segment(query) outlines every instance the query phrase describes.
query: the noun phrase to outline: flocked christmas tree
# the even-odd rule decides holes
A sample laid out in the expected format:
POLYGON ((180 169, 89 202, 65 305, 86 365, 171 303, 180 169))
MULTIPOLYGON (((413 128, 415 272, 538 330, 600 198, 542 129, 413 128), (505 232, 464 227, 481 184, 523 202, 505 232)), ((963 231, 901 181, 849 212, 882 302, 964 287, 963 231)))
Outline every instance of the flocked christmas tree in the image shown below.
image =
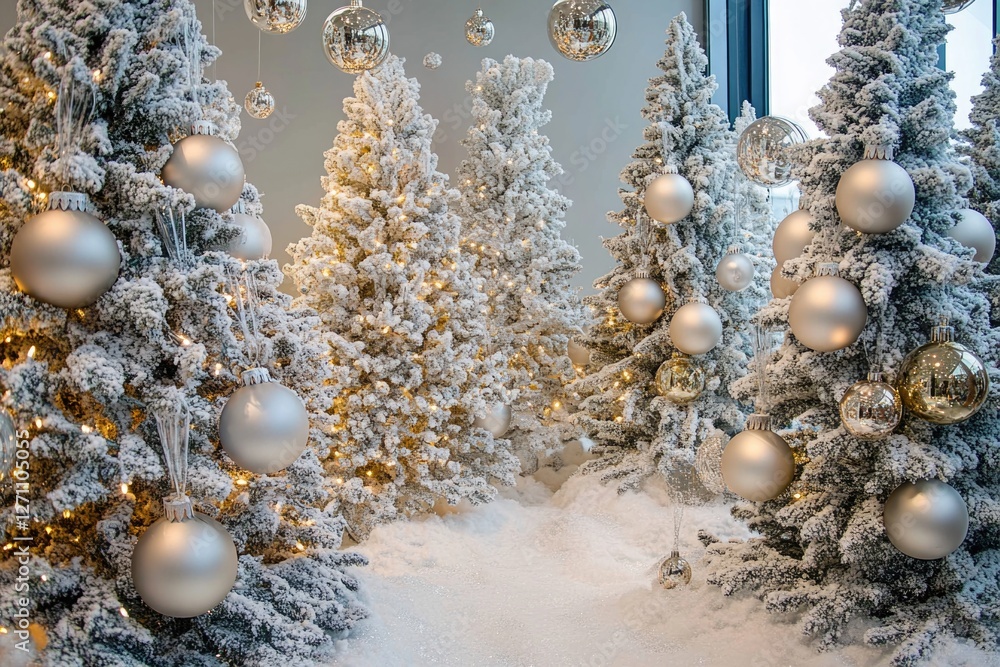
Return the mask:
MULTIPOLYGON (((313 337, 314 317, 304 310, 285 312, 289 301, 275 289, 282 278, 274 261, 239 262, 214 249, 231 241, 237 230, 213 209, 195 208, 195 197, 161 183, 159 172, 176 148, 170 144, 197 120, 214 121, 220 137, 230 142, 239 131, 238 110, 223 82, 203 82, 202 71, 219 53, 201 36, 193 5, 186 0, 96 0, 84 4, 27 0, 18 4, 18 24, 5 36, 0 72, 0 255, 0 320, 3 324, 0 386, 29 456, 14 474, 18 501, 7 484, 3 489, 5 552, 22 548, 30 555, 27 604, 16 595, 2 595, 5 663, 20 655, 17 642, 47 665, 259 665, 324 658, 334 639, 365 615, 355 596, 357 581, 341 569, 363 559, 338 553, 344 520, 329 511, 317 449, 325 453, 318 440, 280 475, 259 477, 237 467, 217 445, 217 416, 237 383, 235 372, 248 364, 248 346, 229 301, 240 302, 233 290, 240 275, 254 276, 260 297, 255 329, 263 335, 257 356, 285 386, 323 381, 327 374, 320 363, 325 348, 313 337), (198 512, 221 521, 240 554, 235 588, 211 612, 184 619, 164 616, 144 604, 133 583, 131 558, 135 544, 164 513, 163 498, 171 494, 157 420, 184 413, 191 419, 187 490, 198 512), (57 203, 46 224, 35 217, 49 199, 57 203), (79 193, 88 194, 96 219, 85 216, 79 193), (65 235, 75 234, 86 251, 77 255, 65 235), (54 232, 36 245, 29 229, 54 232), (110 246, 113 262, 96 252, 110 246)), ((13 591, 19 559, 5 558, 0 574, 5 591, 13 591)), ((213 184, 239 198, 242 182, 222 173, 213 184)), ((261 212, 255 188, 246 185, 242 195, 251 214, 261 212)))
POLYGON ((322 318, 322 331, 327 335, 333 380, 321 390, 328 404, 327 431, 332 435, 334 450, 329 460, 329 484, 339 496, 352 533, 361 539, 378 523, 431 508, 438 500, 483 502, 495 495, 494 480, 511 484, 518 465, 508 443, 471 424, 488 406, 504 399, 500 377, 487 354, 486 298, 459 248, 460 220, 449 208, 457 202, 458 192, 448 187, 448 177, 436 170, 437 158, 430 145, 437 122, 420 110, 417 81, 406 78, 401 59, 390 57, 380 68, 357 77, 354 97, 344 100, 346 119, 339 124, 333 148, 326 153, 325 194, 319 208, 300 206, 298 212, 314 233, 289 248, 295 262, 286 269, 301 293, 297 303, 315 309, 322 318))
MULTIPOLYGON (((770 218, 760 193, 736 176, 735 137, 725 112, 710 101, 717 83, 706 73, 707 59, 683 13, 669 24, 666 53, 658 65, 663 73, 650 80, 642 115, 651 123, 644 131, 645 142, 621 174, 623 210, 608 217, 627 231, 604 244, 619 263, 612 273, 595 283, 602 292, 584 300, 602 318, 581 341, 593 352, 596 372, 571 386, 584 397, 577 421, 597 443, 597 458, 586 469, 619 481, 621 491, 635 488, 652 473, 685 476, 692 468, 697 445, 720 431, 732 432, 742 426, 745 409, 727 395, 729 383, 745 374, 750 345, 748 323, 766 294, 767 261, 755 256, 770 218), (693 209, 674 224, 651 222, 645 211, 658 196, 652 192, 674 167, 693 187, 693 209), (735 276, 744 289, 730 292, 717 281, 716 268, 735 242, 757 270, 735 276), (667 297, 661 315, 655 301, 657 289, 649 281, 662 285, 667 297), (636 285, 644 290, 634 300, 636 285), (737 192, 741 214, 737 223, 737 192)), ((655 208, 652 212, 664 219, 676 218, 675 212, 655 208)), ((730 281, 735 275, 723 272, 722 280, 730 281)))
POLYGON ((464 251, 477 259, 475 273, 482 280, 487 297, 487 320, 493 349, 506 368, 508 387, 516 392, 511 430, 504 435, 529 466, 542 454, 557 447, 570 432, 564 386, 576 376, 566 350, 570 338, 590 323, 589 311, 575 298, 571 280, 580 267, 578 251, 560 236, 570 202, 548 184, 563 171, 553 158, 547 137, 538 131, 551 120, 551 112, 543 107, 543 97, 555 73, 546 61, 507 56, 502 63, 486 58, 475 80, 465 85, 472 99, 472 125, 464 142, 469 154, 458 170, 464 251))
MULTIPOLYGON (((856 640, 893 647, 893 664, 910 665, 932 657, 934 648, 951 636, 965 637, 995 651, 1000 623, 996 602, 1000 577, 1000 482, 997 414, 993 401, 977 414, 988 386, 974 354, 993 372, 999 334, 990 328, 988 301, 975 284, 984 276, 971 251, 946 238, 971 184, 970 173, 958 160, 952 144, 954 104, 947 73, 938 68, 938 47, 948 31, 939 0, 862 0, 845 11, 839 51, 829 61, 836 71, 810 115, 829 138, 809 142, 800 149, 801 185, 816 235, 802 257, 784 264, 802 282, 832 259, 841 277, 808 280, 791 299, 774 300, 762 313, 763 320, 790 331, 771 367, 773 420, 796 435, 799 473, 787 491, 762 504, 740 503, 733 512, 760 535, 744 543, 716 544, 709 549, 710 579, 729 593, 751 589, 775 612, 799 612, 802 633, 817 638, 822 648, 856 640), (935 330, 937 342, 904 360, 904 356, 926 343, 942 315, 953 325, 935 330), (870 370, 895 379, 898 394, 874 378, 863 380, 870 370), (855 304, 853 282, 867 305, 867 327, 863 331, 865 306, 855 304), (824 316, 800 321, 801 307, 824 316), (881 180, 854 180, 861 168, 881 180), (873 189, 857 186, 879 182, 887 184, 873 189), (900 401, 908 410, 900 424, 900 401), (947 342, 953 335, 964 349, 947 342), (884 233, 858 233, 859 227, 884 233)), ((735 391, 750 395, 749 383, 741 383, 735 391)))

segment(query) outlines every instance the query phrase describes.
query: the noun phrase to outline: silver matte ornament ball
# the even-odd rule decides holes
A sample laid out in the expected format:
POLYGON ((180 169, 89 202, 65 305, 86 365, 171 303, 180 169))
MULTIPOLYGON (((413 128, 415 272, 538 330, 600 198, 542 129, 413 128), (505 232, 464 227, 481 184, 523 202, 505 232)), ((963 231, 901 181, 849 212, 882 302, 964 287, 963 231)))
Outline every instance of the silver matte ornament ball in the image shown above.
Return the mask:
POLYGON ((512 419, 512 411, 509 405, 499 402, 492 405, 485 415, 476 417, 473 422, 473 427, 484 429, 490 432, 494 438, 500 438, 504 436, 510 428, 512 419))
POLYGON ((669 590, 681 586, 689 584, 692 577, 692 569, 688 561, 680 556, 679 552, 674 550, 668 558, 664 559, 660 565, 658 571, 658 579, 660 584, 664 589, 669 590))
POLYGON ((613 46, 617 32, 617 23, 614 11, 604 0, 558 0, 550 10, 548 17, 548 33, 551 44, 562 56, 575 61, 589 61, 606 53, 613 46))
POLYGON ((768 116, 751 123, 741 135, 737 147, 737 159, 739 167, 747 178, 758 185, 768 188, 780 187, 792 183, 794 163, 791 158, 790 149, 806 141, 807 137, 803 129, 796 123, 788 119, 776 116, 768 116))
POLYGON ((815 233, 810 229, 813 219, 811 214, 808 210, 800 209, 785 217, 777 227, 772 243, 773 254, 779 268, 787 261, 800 257, 803 253, 806 247, 812 243, 815 233))
POLYGON ((325 22, 322 34, 323 47, 329 61, 343 72, 350 74, 358 74, 382 65, 389 53, 390 37, 386 24, 378 13, 362 6, 361 0, 351 0, 350 6, 341 7, 329 15, 325 22))
POLYGON ((876 440, 884 438, 891 434, 899 424, 903 413, 903 406, 900 396, 893 386, 883 381, 880 372, 871 372, 866 380, 857 382, 847 390, 839 403, 839 411, 842 423, 847 431, 853 436, 863 440, 876 440))
POLYGON ((178 618, 188 618, 206 613, 218 605, 230 592, 237 578, 238 556, 232 538, 221 524, 210 517, 194 512, 190 518, 172 521, 164 517, 152 524, 138 540, 132 555, 132 576, 136 590, 147 605, 160 614, 178 618))
POLYGON ((575 366, 584 367, 590 364, 591 358, 591 353, 589 349, 582 345, 577 343, 571 338, 567 345, 567 353, 571 361, 575 366))
POLYGON ((915 187, 907 171, 891 160, 892 152, 885 147, 868 147, 865 153, 865 159, 851 166, 841 177, 836 194, 836 206, 843 223, 852 229, 866 234, 883 234, 895 230, 909 218, 915 206, 915 187))
POLYGON ((261 30, 265 32, 277 34, 285 34, 291 32, 301 25, 307 15, 307 0, 243 0, 246 13, 251 22, 261 30))
POLYGON ((245 181, 245 170, 237 150, 231 145, 215 135, 216 127, 207 121, 200 121, 192 126, 192 133, 175 144, 171 155, 161 171, 161 178, 166 185, 180 189, 194 196, 197 208, 212 209, 220 213, 226 212, 237 202, 242 194, 245 181))
POLYGON ((489 18, 485 16, 481 8, 477 8, 472 17, 467 20, 465 27, 465 33, 467 41, 472 45, 478 47, 485 47, 491 43, 495 35, 495 28, 493 23, 489 18))
POLYGON ((794 456, 790 447, 782 437, 770 429, 770 419, 769 415, 755 414, 748 419, 747 429, 733 437, 722 452, 721 467, 724 482, 732 492, 747 500, 761 502, 773 499, 782 494, 792 482, 795 470, 794 456))
POLYGON ((725 256, 720 260, 716 270, 716 278, 722 288, 731 292, 737 292, 746 289, 753 281, 755 270, 753 260, 738 247, 734 246, 730 248, 725 256))
POLYGON ((948 236, 964 246, 975 250, 974 261, 986 264, 990 262, 996 250, 996 231, 988 219, 977 211, 970 209, 963 209, 958 212, 961 217, 960 221, 948 231, 948 236))
POLYGON ((49 195, 50 208, 27 221, 15 235, 10 249, 10 264, 12 276, 19 289, 39 301, 61 308, 73 309, 86 307, 97 301, 116 282, 121 264, 121 257, 115 236, 100 219, 86 212, 87 200, 85 194, 54 192, 49 195))
POLYGON ((271 115, 275 108, 275 100, 272 94, 258 81, 255 86, 245 97, 244 106, 248 114, 256 119, 265 119, 271 115))
POLYGON ((668 167, 666 171, 652 180, 645 190, 644 199, 644 206, 647 213, 652 219, 664 224, 673 224, 685 219, 693 211, 694 201, 694 192, 690 183, 684 176, 680 175, 675 167, 668 167))
POLYGON ((282 470, 294 462, 307 447, 309 434, 309 418, 304 404, 295 392, 272 380, 265 369, 256 368, 244 372, 242 376, 244 385, 228 399, 219 419, 219 436, 221 446, 238 466, 256 474, 271 474, 282 470))
POLYGON ((782 274, 780 268, 776 267, 772 272, 770 280, 770 288, 773 296, 780 299, 792 296, 799 289, 799 283, 791 279, 785 278, 782 274))
POLYGON ((272 238, 271 233, 266 223, 258 217, 240 212, 233 212, 229 221, 240 229, 240 233, 225 246, 224 250, 233 257, 246 261, 265 259, 269 257, 272 249, 272 238))
POLYGON ((698 301, 694 301, 684 305, 674 313, 669 326, 669 333, 673 346, 682 353, 690 355, 704 354, 715 348, 721 339, 723 331, 722 321, 718 313, 709 304, 698 301))
POLYGON ((889 541, 902 553, 913 558, 924 560, 935 560, 945 557, 959 548, 966 538, 969 525, 968 508, 962 496, 950 485, 937 479, 925 479, 915 483, 907 482, 902 484, 891 493, 884 506, 883 521, 889 541))
POLYGON ((618 305, 623 316, 630 322, 642 325, 649 324, 655 321, 661 316, 666 305, 666 296, 659 283, 651 279, 644 272, 639 272, 636 277, 629 281, 618 290, 618 305))
POLYGON ((866 304, 858 288, 838 275, 836 264, 824 264, 819 267, 818 275, 802 284, 792 297, 788 312, 788 318, 790 329, 800 343, 813 350, 821 352, 832 352, 852 345, 858 338, 866 325, 868 313, 866 304))

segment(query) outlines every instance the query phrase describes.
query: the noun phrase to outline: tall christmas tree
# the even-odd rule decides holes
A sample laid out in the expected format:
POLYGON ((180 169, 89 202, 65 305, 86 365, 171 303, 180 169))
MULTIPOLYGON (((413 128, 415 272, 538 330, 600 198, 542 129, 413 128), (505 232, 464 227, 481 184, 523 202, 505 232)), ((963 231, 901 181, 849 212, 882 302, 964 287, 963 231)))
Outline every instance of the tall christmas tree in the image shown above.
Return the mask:
MULTIPOLYGON (((344 520, 326 509, 331 501, 322 490, 323 470, 315 448, 309 448, 282 475, 256 476, 238 468, 218 446, 216 419, 248 358, 230 291, 237 275, 253 275, 259 287, 259 355, 276 379, 289 386, 323 380, 325 372, 315 370, 325 348, 311 336, 315 318, 304 310, 285 312, 289 301, 276 290, 282 275, 273 261, 240 262, 212 249, 232 238, 237 230, 214 210, 196 206, 194 196, 162 184, 159 171, 178 148, 170 144, 196 121, 214 121, 223 140, 231 141, 239 131, 238 110, 223 82, 204 82, 201 73, 220 53, 206 43, 189 0, 95 0, 85 3, 21 0, 16 25, 4 38, 0 72, 0 323, 0 387, 23 453, 2 492, 5 553, 17 553, 0 567, 3 589, 25 593, 0 597, 7 662, 23 651, 43 650, 36 662, 48 665, 187 665, 260 664, 321 659, 337 637, 365 615, 355 596, 358 582, 341 568, 363 560, 338 553, 344 520), (132 559, 135 544, 164 513, 163 499, 172 493, 163 456, 169 438, 158 435, 157 420, 169 414, 190 417, 187 491, 199 513, 219 520, 240 555, 235 586, 211 612, 184 619, 162 615, 144 604, 134 586, 132 559), (36 215, 49 199, 55 203, 46 224, 36 215), (64 235, 78 235, 83 254, 64 235), (36 245, 38 228, 52 233, 36 245)), ((250 212, 260 212, 255 188, 247 185, 242 195, 250 212)), ((213 181, 240 196, 241 179, 226 183, 213 181)))
POLYGON ((505 435, 530 465, 538 455, 557 447, 570 429, 563 387, 576 376, 567 352, 568 340, 591 322, 588 310, 573 296, 572 277, 580 268, 578 251, 561 237, 570 201, 549 186, 549 181, 563 172, 552 156, 548 138, 538 131, 551 120, 551 112, 543 107, 543 98, 555 72, 545 61, 507 56, 502 63, 486 58, 475 80, 465 84, 472 99, 472 125, 463 143, 470 154, 459 169, 464 250, 477 259, 475 272, 484 284, 488 299, 487 318, 493 347, 505 366, 510 388, 517 391, 511 430, 505 435))
POLYGON ((750 347, 747 324, 765 296, 769 266, 756 255, 768 216, 762 197, 736 177, 735 137, 725 112, 710 101, 717 86, 713 77, 706 75, 707 59, 683 13, 674 19, 667 30, 666 52, 658 66, 663 73, 650 80, 642 115, 651 123, 644 131, 645 142, 621 174, 623 210, 609 215, 609 220, 627 230, 604 243, 619 265, 595 284, 602 292, 584 300, 603 319, 581 340, 594 356, 594 365, 602 369, 571 386, 583 396, 577 421, 597 443, 597 457, 586 469, 619 481, 621 491, 635 488, 651 474, 690 471, 697 445, 720 430, 732 432, 742 426, 744 409, 727 395, 730 382, 744 374, 750 347), (673 167, 694 187, 693 210, 674 224, 651 223, 646 212, 655 197, 652 185, 673 167), (716 280, 716 267, 736 242, 756 266, 756 274, 742 274, 743 291, 728 291, 716 280), (657 316, 655 304, 637 318, 648 324, 628 320, 633 286, 644 287, 639 297, 649 298, 650 278, 666 289, 666 308, 657 316), (742 214, 737 225, 737 191, 742 214))
POLYGON ((492 404, 503 399, 500 377, 487 355, 486 298, 459 248, 460 220, 449 208, 459 198, 446 176, 436 170, 437 158, 430 146, 437 122, 420 110, 417 80, 406 78, 402 60, 391 56, 380 68, 357 77, 353 97, 344 100, 345 120, 340 122, 332 150, 326 152, 325 194, 319 208, 300 206, 297 211, 314 232, 289 248, 295 262, 286 268, 302 295, 296 301, 319 312, 328 341, 333 380, 322 390, 328 401, 328 431, 334 440, 329 476, 353 535, 362 539, 377 523, 431 508, 438 500, 482 502, 494 496, 493 480, 511 484, 518 465, 508 443, 471 424, 492 404))
POLYGON ((943 639, 959 635, 995 650, 1000 633, 1000 615, 996 603, 1000 573, 1000 473, 997 444, 1000 427, 993 404, 976 414, 987 385, 973 353, 984 359, 993 374, 999 334, 990 328, 988 301, 975 284, 983 276, 970 251, 947 238, 972 181, 952 148, 954 104, 948 74, 938 68, 938 47, 948 33, 940 0, 861 0, 845 11, 839 51, 828 62, 837 70, 810 115, 829 138, 808 142, 801 150, 801 184, 816 236, 801 258, 784 264, 804 282, 818 265, 835 261, 843 280, 826 278, 826 304, 800 300, 809 281, 790 299, 774 300, 761 316, 779 327, 790 320, 790 332, 772 364, 772 419, 798 433, 800 472, 789 491, 761 504, 738 504, 733 512, 760 535, 744 543, 720 544, 710 547, 711 580, 729 593, 742 589, 755 591, 773 612, 800 612, 802 633, 816 637, 824 648, 863 636, 866 644, 894 646, 893 664, 910 665, 928 659, 943 639), (859 191, 855 166, 886 180, 853 207, 847 195, 859 191), (856 284, 867 306, 867 328, 853 345, 858 320, 850 283, 856 284), (898 395, 875 377, 863 382, 870 370, 897 376, 898 395), (941 315, 955 328, 938 327, 934 345, 922 348, 941 315), (798 307, 815 307, 824 317, 798 321, 798 307), (877 224, 879 233, 859 233, 844 226, 877 224), (908 412, 899 425, 900 397, 908 412), (947 341, 954 335, 966 351, 947 341))

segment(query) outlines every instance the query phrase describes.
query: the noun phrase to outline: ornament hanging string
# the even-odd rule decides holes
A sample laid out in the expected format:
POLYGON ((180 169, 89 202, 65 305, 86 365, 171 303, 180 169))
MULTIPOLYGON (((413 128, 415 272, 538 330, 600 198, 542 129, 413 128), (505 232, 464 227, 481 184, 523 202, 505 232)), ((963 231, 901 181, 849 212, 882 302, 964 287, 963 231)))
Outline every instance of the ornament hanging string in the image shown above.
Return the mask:
POLYGON ((653 227, 650 223, 649 217, 642 212, 638 212, 636 216, 636 231, 639 249, 642 254, 641 267, 644 269, 648 269, 651 263, 651 259, 649 253, 652 243, 653 233, 653 227))
POLYGON ((685 507, 679 498, 674 502, 672 511, 673 527, 673 551, 679 552, 680 548, 680 533, 685 507))
POLYGON ((188 249, 186 238, 186 216, 183 208, 179 206, 175 207, 168 206, 161 208, 157 208, 154 215, 160 237, 166 251, 168 258, 180 266, 186 268, 189 264, 192 256, 188 249))
POLYGON ((236 315, 235 319, 239 327, 244 343, 244 351, 250 368, 254 368, 262 366, 264 346, 259 327, 259 293, 255 276, 250 271, 244 270, 237 275, 235 271, 228 270, 229 288, 232 292, 236 315))
POLYGON ((767 374, 772 347, 772 331, 759 323, 755 323, 751 333, 751 341, 754 351, 754 366, 757 384, 756 413, 767 414, 770 408, 770 398, 767 374))
POLYGON ((187 71, 189 90, 192 100, 198 107, 198 117, 201 118, 201 106, 199 101, 198 88, 201 78, 200 48, 196 26, 197 18, 192 11, 185 19, 178 37, 179 45, 188 61, 187 71))
POLYGON ((55 112, 56 134, 56 147, 59 160, 59 177, 64 185, 69 186, 70 173, 69 158, 79 145, 84 130, 92 118, 96 105, 96 91, 93 81, 80 81, 74 76, 73 63, 66 64, 60 84, 55 112))
POLYGON ((262 31, 258 30, 258 58, 257 81, 261 81, 261 63, 262 41, 262 31))
POLYGON ((180 499, 186 497, 186 492, 188 473, 188 438, 190 422, 190 415, 186 405, 179 399, 176 405, 158 410, 154 413, 158 432, 164 452, 165 461, 174 497, 180 499))
POLYGON ((880 318, 872 318, 872 328, 873 334, 871 338, 870 344, 865 344, 863 348, 867 363, 870 371, 877 372, 882 372, 882 363, 884 351, 884 336, 880 318))

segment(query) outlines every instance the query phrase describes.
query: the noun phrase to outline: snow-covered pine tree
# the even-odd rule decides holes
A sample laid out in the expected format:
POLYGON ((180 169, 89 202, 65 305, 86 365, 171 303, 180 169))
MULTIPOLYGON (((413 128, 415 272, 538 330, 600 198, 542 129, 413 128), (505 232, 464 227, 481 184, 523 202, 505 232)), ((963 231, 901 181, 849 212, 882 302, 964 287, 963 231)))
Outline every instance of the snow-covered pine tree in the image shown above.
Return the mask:
POLYGON ((483 502, 494 497, 493 480, 512 484, 519 464, 506 440, 494 440, 488 432, 471 426, 476 414, 484 414, 489 403, 503 399, 500 375, 486 354, 485 296, 459 248, 460 219, 448 208, 458 200, 458 192, 448 186, 448 177, 437 171, 431 140, 437 123, 419 107, 419 84, 405 75, 402 60, 391 56, 380 68, 357 77, 353 96, 343 102, 347 118, 339 123, 333 148, 326 152, 325 194, 319 208, 301 205, 297 212, 313 229, 312 235, 289 247, 294 261, 286 269, 301 293, 296 302, 318 311, 328 343, 333 380, 323 391, 331 396, 327 418, 334 445, 328 472, 330 487, 339 497, 352 534, 363 539, 377 523, 431 508, 438 500, 483 502))
POLYGON ((756 257, 756 275, 751 285, 742 292, 726 292, 716 280, 716 266, 737 239, 748 254, 757 255, 770 217, 760 192, 736 178, 735 137, 725 112, 710 101, 718 84, 706 74, 707 59, 687 18, 682 13, 668 26, 665 56, 657 64, 662 73, 649 81, 642 116, 651 123, 644 131, 645 143, 636 150, 633 161, 622 171, 621 180, 629 188, 619 190, 625 209, 607 216, 627 231, 604 244, 619 263, 611 273, 594 283, 602 292, 583 300, 602 318, 581 341, 592 351, 597 371, 570 386, 584 397, 576 420, 597 444, 597 458, 584 469, 618 481, 622 491, 635 488, 652 473, 690 470, 698 443, 719 430, 732 432, 742 427, 745 409, 728 396, 728 385, 745 374, 750 344, 748 324, 758 306, 766 300, 767 261, 756 257), (701 397, 687 405, 677 405, 659 396, 653 382, 658 368, 676 352, 668 332, 672 313, 694 298, 704 298, 721 316, 724 328, 721 342, 711 352, 693 358, 708 379, 701 397), (644 216, 643 203, 646 186, 668 165, 676 166, 695 188, 695 206, 689 218, 669 226, 653 225, 648 250, 636 220, 644 216), (666 287, 667 309, 658 320, 647 326, 631 324, 619 313, 618 291, 649 258, 650 276, 666 287), (736 239, 736 191, 742 192, 742 230, 736 239))
MULTIPOLYGON (((800 434, 802 470, 789 493, 759 505, 739 503, 733 512, 760 535, 744 543, 716 544, 709 548, 710 579, 728 594, 742 589, 756 592, 773 612, 800 612, 802 633, 817 638, 822 648, 860 639, 871 645, 894 647, 893 664, 910 665, 929 659, 937 645, 951 636, 965 637, 995 651, 1000 633, 1000 612, 996 604, 1000 574, 1000 428, 994 403, 963 424, 937 427, 910 415, 890 437, 875 443, 849 436, 838 416, 838 402, 848 387, 872 370, 892 374, 906 354, 929 340, 929 331, 941 315, 949 317, 959 339, 994 368, 1000 335, 990 328, 988 300, 974 284, 984 276, 968 251, 946 237, 971 185, 970 171, 961 165, 952 145, 954 105, 948 74, 938 68, 938 48, 948 31, 939 0, 860 0, 845 11, 839 51, 827 61, 837 70, 810 115, 829 138, 806 143, 800 152, 802 194, 814 219, 815 240, 802 257, 785 265, 803 281, 817 264, 839 259, 840 275, 859 286, 868 307, 869 326, 861 341, 837 353, 814 353, 788 335, 772 366, 772 418, 800 434), (919 560, 903 555, 890 544, 883 523, 883 502, 899 484, 929 478, 941 478, 962 494, 971 516, 968 535, 959 550, 940 560, 919 560), (834 198, 841 174, 863 157, 866 144, 894 147, 896 162, 908 171, 916 187, 916 208, 906 224, 885 235, 863 235, 846 229, 838 216, 834 198)), ((775 300, 761 313, 764 320, 780 326, 787 321, 788 299, 775 300)), ((736 388, 749 395, 748 383, 736 388)))
POLYGON ((475 273, 483 282, 488 299, 487 318, 493 349, 505 363, 510 389, 517 391, 511 429, 505 436, 529 466, 540 455, 557 447, 570 433, 564 388, 576 376, 567 352, 568 339, 590 323, 590 313, 574 295, 571 279, 580 268, 579 252, 560 236, 570 202, 548 184, 563 171, 552 156, 548 138, 539 130, 551 120, 551 112, 543 107, 543 97, 555 73, 546 61, 508 56, 501 63, 485 58, 475 80, 465 84, 472 101, 472 124, 463 143, 469 153, 458 171, 464 251, 477 259, 475 273))
MULTIPOLYGON (((0 71, 0 225, 0 335, 2 400, 30 447, 28 479, 20 472, 19 505, 31 511, 24 530, 15 524, 13 489, 5 484, 2 491, 5 545, 22 536, 30 554, 28 607, 33 647, 44 647, 38 665, 266 665, 322 659, 336 637, 365 615, 355 596, 358 582, 342 568, 364 561, 338 552, 344 520, 327 510, 317 440, 284 474, 261 478, 237 469, 217 445, 217 420, 222 405, 237 383, 232 367, 242 364, 243 349, 226 296, 228 276, 240 271, 240 263, 219 252, 205 252, 234 233, 215 211, 193 210, 192 196, 161 184, 158 173, 172 151, 169 140, 201 117, 215 121, 227 141, 239 132, 238 109, 223 82, 201 82, 195 102, 191 94, 187 43, 197 45, 196 77, 220 53, 206 43, 189 0, 95 0, 85 3, 21 0, 16 25, 4 38, 0 71), (185 403, 192 418, 189 491, 198 511, 223 521, 241 554, 236 587, 213 612, 190 619, 167 618, 146 607, 133 588, 130 559, 137 537, 164 512, 161 500, 168 492, 162 447, 153 415, 157 408, 185 403), (68 310, 48 306, 18 291, 8 266, 12 239, 50 190, 67 187, 86 193, 123 248, 121 272, 114 286, 91 307, 68 310), (82 127, 79 146, 60 156, 53 148, 61 81, 95 84, 96 106, 92 121, 82 127), (187 214, 189 264, 171 261, 157 231, 155 213, 168 207, 187 214)), ((314 316, 303 310, 284 313, 290 301, 276 290, 282 276, 274 261, 248 262, 262 291, 261 326, 273 376, 290 387, 323 380, 327 373, 320 363, 326 348, 313 336, 314 316)), ((22 640, 15 633, 17 558, 5 558, 0 570, 0 612, 7 639, 22 640)), ((251 210, 260 210, 255 188, 243 191, 251 210)), ((5 641, 3 663, 20 653, 5 641)))

